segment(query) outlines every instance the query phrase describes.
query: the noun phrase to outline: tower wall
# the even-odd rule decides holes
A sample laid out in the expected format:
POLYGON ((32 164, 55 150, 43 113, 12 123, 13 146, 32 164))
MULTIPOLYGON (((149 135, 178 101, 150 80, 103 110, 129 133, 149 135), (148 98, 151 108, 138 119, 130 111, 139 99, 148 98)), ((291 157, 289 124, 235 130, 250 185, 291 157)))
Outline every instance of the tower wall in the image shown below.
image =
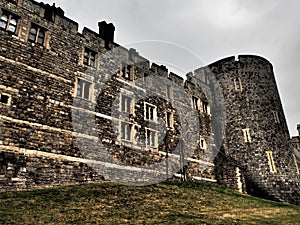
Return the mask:
MULTIPOLYGON (((223 91, 226 107, 227 114, 223 153, 229 162, 223 162, 231 171, 238 167, 243 171, 245 178, 245 187, 249 193, 256 195, 263 192, 271 198, 279 199, 289 201, 292 199, 299 204, 299 193, 297 193, 299 185, 299 175, 297 175, 297 169, 293 159, 292 150, 289 140, 289 134, 271 63, 261 57, 245 55, 239 56, 237 60, 233 57, 218 61, 208 66, 216 76, 223 91)), ((219 179, 221 183, 230 186, 235 186, 231 183, 237 181, 230 175, 223 171, 223 175, 219 179)))

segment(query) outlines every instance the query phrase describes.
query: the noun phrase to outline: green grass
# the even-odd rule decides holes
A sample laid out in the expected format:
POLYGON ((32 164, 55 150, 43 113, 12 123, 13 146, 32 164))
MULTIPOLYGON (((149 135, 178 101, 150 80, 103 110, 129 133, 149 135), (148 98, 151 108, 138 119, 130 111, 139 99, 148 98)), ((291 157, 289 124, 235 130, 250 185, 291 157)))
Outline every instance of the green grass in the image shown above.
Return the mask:
POLYGON ((201 224, 285 224, 291 224, 295 225, 300 224, 300 207, 260 199, 240 194, 234 191, 226 189, 213 185, 176 182, 170 182, 150 186, 142 187, 123 186, 116 184, 108 183, 72 186, 26 192, 0 193, 0 224, 105 224, 170 224, 174 225, 201 224))

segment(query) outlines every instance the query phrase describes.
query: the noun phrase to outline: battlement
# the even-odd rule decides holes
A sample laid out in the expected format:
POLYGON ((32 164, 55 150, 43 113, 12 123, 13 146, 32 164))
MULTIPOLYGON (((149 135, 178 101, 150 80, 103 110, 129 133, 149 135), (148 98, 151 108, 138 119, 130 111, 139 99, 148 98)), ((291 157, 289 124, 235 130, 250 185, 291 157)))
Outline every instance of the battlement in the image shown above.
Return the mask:
POLYGON ((30 0, 0 0, 0 15, 2 20, 0 30, 0 118, 2 133, 0 137, 0 191, 25 190, 64 184, 100 181, 105 179, 119 181, 125 179, 137 178, 126 183, 154 180, 163 180, 167 177, 178 177, 178 173, 185 179, 210 181, 251 194, 267 193, 270 198, 300 204, 299 185, 299 169, 292 150, 284 114, 271 63, 262 57, 254 55, 231 56, 195 70, 186 75, 186 80, 171 71, 164 65, 159 65, 143 57, 133 48, 128 49, 114 42, 115 34, 115 25, 103 21, 98 23, 98 32, 85 27, 78 33, 78 23, 66 17, 64 11, 59 7, 30 0), (155 166, 159 164, 159 171, 155 166))

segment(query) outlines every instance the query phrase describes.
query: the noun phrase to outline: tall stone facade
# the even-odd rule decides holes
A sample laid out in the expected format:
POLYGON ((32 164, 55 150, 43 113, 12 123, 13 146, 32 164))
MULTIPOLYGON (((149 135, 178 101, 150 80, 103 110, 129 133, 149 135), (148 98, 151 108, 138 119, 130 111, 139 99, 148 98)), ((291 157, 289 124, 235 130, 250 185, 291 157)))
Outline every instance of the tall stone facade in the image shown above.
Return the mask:
POLYGON ((0 0, 1 13, 0 29, 0 75, 0 116, 1 126, 0 147, 0 191, 8 191, 41 188, 65 184, 110 180, 139 185, 174 177, 215 182, 247 193, 277 200, 300 204, 299 195, 299 170, 295 159, 297 155, 292 147, 271 64, 266 60, 257 56, 241 56, 237 59, 230 57, 189 73, 186 80, 168 71, 165 66, 152 63, 138 54, 134 49, 126 49, 114 42, 114 26, 103 21, 99 23, 99 33, 85 28, 79 33, 77 23, 64 16, 64 11, 59 8, 30 0, 0 0))

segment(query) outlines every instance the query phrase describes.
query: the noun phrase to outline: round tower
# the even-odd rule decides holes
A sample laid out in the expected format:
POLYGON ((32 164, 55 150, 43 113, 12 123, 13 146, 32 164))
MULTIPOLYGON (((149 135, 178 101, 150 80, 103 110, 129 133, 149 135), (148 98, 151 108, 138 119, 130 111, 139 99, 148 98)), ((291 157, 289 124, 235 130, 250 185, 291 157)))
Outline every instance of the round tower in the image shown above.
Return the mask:
POLYGON ((249 55, 242 55, 237 58, 231 57, 218 61, 208 66, 215 75, 223 91, 227 113, 225 133, 223 148, 220 152, 216 163, 219 168, 226 168, 219 177, 220 182, 227 186, 245 190, 249 193, 259 196, 274 198, 285 201, 300 203, 298 192, 296 197, 290 196, 292 192, 299 189, 299 175, 293 159, 292 150, 289 139, 290 138, 285 117, 271 63, 262 57, 249 55))

